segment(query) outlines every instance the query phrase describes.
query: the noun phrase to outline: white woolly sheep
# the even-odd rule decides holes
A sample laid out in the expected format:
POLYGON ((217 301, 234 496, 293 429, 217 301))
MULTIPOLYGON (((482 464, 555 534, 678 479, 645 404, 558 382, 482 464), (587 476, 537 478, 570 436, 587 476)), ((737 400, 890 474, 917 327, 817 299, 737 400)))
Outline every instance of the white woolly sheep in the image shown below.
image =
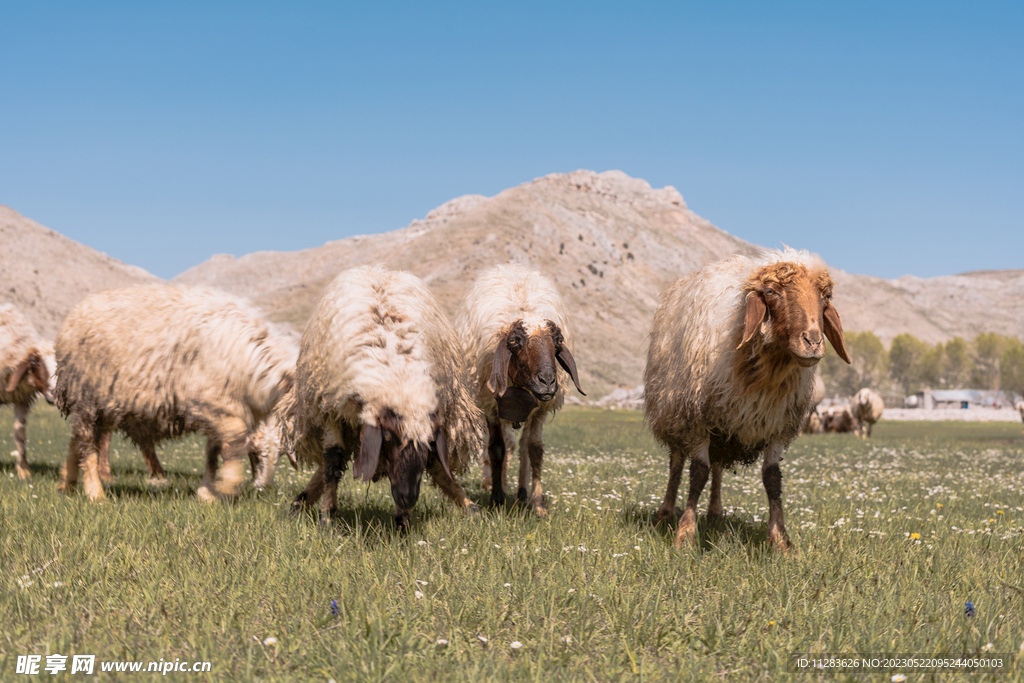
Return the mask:
POLYGON ((782 476, 779 464, 784 449, 798 433, 812 397, 815 364, 824 356, 826 337, 843 359, 849 363, 839 316, 831 302, 833 284, 823 263, 806 251, 766 252, 757 258, 737 256, 682 277, 663 294, 653 322, 645 374, 645 414, 656 438, 670 449, 669 483, 658 517, 660 523, 672 519, 684 462, 690 460, 689 496, 677 530, 675 545, 696 541, 696 508, 710 471, 713 483, 707 519, 713 523, 722 517, 720 486, 723 468, 752 463, 763 450, 762 479, 769 502, 768 538, 771 545, 784 551, 792 547, 784 526, 781 498, 782 476))
POLYGON ((851 402, 851 411, 856 424, 854 430, 857 435, 863 438, 867 438, 871 436, 873 426, 881 417, 884 411, 884 401, 880 395, 868 388, 862 388, 856 393, 851 402))
POLYGON ((156 285, 104 291, 93 295, 76 306, 66 319, 56 341, 57 369, 56 404, 72 422, 72 434, 61 491, 74 489, 81 469, 85 493, 92 499, 104 498, 100 476, 109 477, 107 453, 111 431, 120 430, 139 447, 150 471, 152 485, 165 482, 165 475, 154 450, 159 441, 198 431, 207 437, 206 468, 196 496, 210 503, 217 495, 234 497, 242 480, 243 460, 251 448, 250 437, 293 383, 296 351, 293 341, 274 330, 256 310, 237 298, 212 290, 156 285), (225 463, 218 476, 218 459, 221 454, 225 463))
POLYGON ((22 480, 30 478, 26 450, 26 427, 27 417, 37 395, 41 395, 49 402, 53 402, 54 357, 52 345, 40 338, 31 322, 26 318, 11 304, 0 305, 0 405, 14 404, 14 423, 13 428, 16 450, 12 453, 16 458, 15 468, 18 476, 22 480))
POLYGON ((482 448, 482 416, 474 404, 463 377, 463 363, 455 332, 425 284, 410 273, 390 271, 378 264, 344 271, 326 288, 302 336, 296 375, 294 417, 294 449, 300 462, 319 464, 306 489, 292 502, 293 513, 310 508, 321 498, 321 522, 327 524, 337 509, 337 483, 353 457, 353 477, 366 481, 388 477, 396 507, 395 520, 399 530, 408 527, 424 471, 429 472, 434 484, 461 509, 478 510, 453 476, 464 472, 469 460, 482 448))
POLYGON ((507 454, 515 448, 515 429, 522 425, 523 432, 519 442, 519 500, 529 503, 538 516, 546 516, 541 476, 543 457, 542 431, 545 420, 563 406, 566 389, 557 379, 556 362, 569 374, 578 391, 582 394, 573 353, 574 335, 564 304, 553 283, 541 274, 514 263, 488 269, 479 278, 465 300, 457 324, 467 363, 467 373, 479 407, 483 410, 489 429, 488 459, 491 476, 491 505, 502 505, 505 499, 504 486, 507 454))

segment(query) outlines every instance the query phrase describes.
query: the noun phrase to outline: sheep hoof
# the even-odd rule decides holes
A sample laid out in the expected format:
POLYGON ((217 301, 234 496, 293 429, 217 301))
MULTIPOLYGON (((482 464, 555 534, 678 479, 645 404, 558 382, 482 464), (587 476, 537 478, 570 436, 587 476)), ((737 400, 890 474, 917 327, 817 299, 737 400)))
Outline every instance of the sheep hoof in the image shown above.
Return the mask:
POLYGON ((489 507, 493 508, 503 506, 505 503, 505 496, 503 491, 499 490, 498 491, 492 490, 491 493, 489 503, 489 507))
POLYGON ((213 492, 205 485, 202 485, 196 492, 197 497, 200 501, 211 504, 217 501, 217 499, 213 492))
POLYGON ((707 515, 707 525, 709 528, 718 526, 722 524, 724 519, 723 514, 719 511, 709 511, 707 515))
POLYGON ((522 503, 526 503, 528 499, 527 490, 523 487, 519 487, 516 498, 518 502, 522 503))
POLYGON ((166 477, 160 476, 154 476, 147 480, 147 484, 152 487, 165 487, 169 485, 169 481, 166 477))
POLYGON ((410 526, 411 518, 410 514, 403 512, 395 513, 395 525, 398 531, 402 533, 408 532, 410 526))
POLYGON ((542 505, 538 504, 533 508, 535 515, 539 518, 543 519, 548 517, 548 512, 546 508, 542 505))
POLYGON ((475 503, 469 503, 465 509, 467 515, 476 516, 481 515, 481 510, 480 506, 475 503))
POLYGON ((320 528, 327 528, 332 526, 334 518, 337 512, 337 507, 332 507, 330 510, 322 511, 319 522, 320 528))
POLYGON ((31 474, 28 468, 24 466, 20 463, 16 463, 15 466, 18 478, 23 481, 31 479, 31 474))
POLYGON ((293 517, 305 512, 308 508, 305 491, 294 499, 290 506, 290 515, 293 517))
POLYGON ((664 508, 660 508, 654 521, 656 526, 666 525, 670 525, 674 523, 676 512, 674 509, 670 510, 664 508))

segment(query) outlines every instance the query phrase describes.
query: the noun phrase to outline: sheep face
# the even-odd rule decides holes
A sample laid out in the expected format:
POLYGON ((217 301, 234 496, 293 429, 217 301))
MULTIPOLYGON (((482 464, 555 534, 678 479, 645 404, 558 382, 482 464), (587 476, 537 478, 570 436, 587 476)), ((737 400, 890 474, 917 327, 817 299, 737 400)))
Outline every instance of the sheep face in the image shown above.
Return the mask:
POLYGON ((40 392, 49 403, 53 404, 53 393, 51 385, 51 375, 44 358, 37 353, 32 352, 14 369, 6 389, 7 393, 13 393, 23 380, 27 380, 29 386, 40 392))
POLYGON ((388 408, 384 408, 377 417, 378 425, 364 424, 362 428, 359 452, 353 467, 353 475, 365 481, 373 480, 382 459, 385 473, 391 485, 399 527, 408 521, 409 512, 418 500, 424 471, 432 457, 436 458, 447 475, 451 477, 448 461, 447 445, 444 431, 437 418, 432 419, 435 431, 433 440, 429 445, 404 436, 403 418, 388 408))
POLYGON ((556 362, 570 375, 577 389, 581 393, 575 361, 566 345, 560 329, 551 319, 529 329, 522 319, 512 324, 508 332, 500 338, 495 351, 491 374, 487 385, 497 398, 503 398, 510 387, 519 391, 510 392, 509 401, 516 405, 503 406, 513 414, 525 410, 525 414, 510 418, 520 422, 536 406, 538 401, 545 402, 553 399, 558 390, 556 362))
POLYGON ((831 302, 833 283, 826 270, 810 270, 802 264, 793 262, 781 262, 765 266, 754 273, 748 282, 745 306, 744 332, 740 346, 750 342, 760 331, 765 346, 773 346, 789 355, 802 367, 813 367, 825 354, 825 337, 844 361, 851 363, 845 347, 840 317, 831 302))

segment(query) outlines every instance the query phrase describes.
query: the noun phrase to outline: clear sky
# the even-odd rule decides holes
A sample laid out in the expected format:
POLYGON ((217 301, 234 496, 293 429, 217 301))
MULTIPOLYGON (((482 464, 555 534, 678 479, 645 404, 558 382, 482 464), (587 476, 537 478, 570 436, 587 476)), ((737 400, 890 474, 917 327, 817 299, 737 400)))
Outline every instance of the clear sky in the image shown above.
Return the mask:
POLYGON ((489 195, 551 172, 618 169, 658 187, 673 184, 696 212, 728 232, 760 245, 809 247, 843 270, 886 277, 944 275, 978 269, 1024 268, 1024 3, 862 2, 569 3, 566 2, 465 3, 48 2, 4 4, 0 12, 0 202, 65 235, 166 278, 219 253, 301 249, 351 235, 398 229, 454 196, 472 193, 489 195))

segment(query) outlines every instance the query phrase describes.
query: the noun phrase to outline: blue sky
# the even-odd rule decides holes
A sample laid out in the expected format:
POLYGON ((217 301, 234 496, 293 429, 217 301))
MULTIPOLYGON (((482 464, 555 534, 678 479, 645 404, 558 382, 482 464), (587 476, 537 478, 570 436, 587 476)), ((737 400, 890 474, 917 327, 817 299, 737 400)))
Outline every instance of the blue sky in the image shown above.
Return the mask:
POLYGON ((50 3, 6 3, 0 12, 0 202, 63 234, 166 278, 219 253, 301 249, 351 235, 399 229, 452 197, 472 193, 488 195, 552 172, 619 169, 659 187, 674 184, 693 210, 728 232, 760 245, 807 247, 844 270, 886 277, 947 275, 974 269, 1024 268, 1024 4, 1020 3, 442 3, 50 3))

